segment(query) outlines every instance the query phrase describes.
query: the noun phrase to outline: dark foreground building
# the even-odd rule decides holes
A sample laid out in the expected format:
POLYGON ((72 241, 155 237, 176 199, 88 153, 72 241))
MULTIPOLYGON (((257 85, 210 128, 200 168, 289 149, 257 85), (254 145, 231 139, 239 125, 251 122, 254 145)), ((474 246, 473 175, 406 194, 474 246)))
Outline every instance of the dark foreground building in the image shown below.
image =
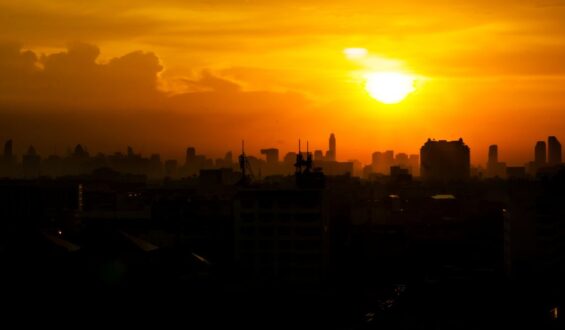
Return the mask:
POLYGON ((429 139, 420 150, 421 166, 421 176, 424 181, 441 181, 445 182, 452 181, 464 181, 469 179, 470 175, 470 149, 461 139, 454 141, 439 140, 439 141, 429 139))

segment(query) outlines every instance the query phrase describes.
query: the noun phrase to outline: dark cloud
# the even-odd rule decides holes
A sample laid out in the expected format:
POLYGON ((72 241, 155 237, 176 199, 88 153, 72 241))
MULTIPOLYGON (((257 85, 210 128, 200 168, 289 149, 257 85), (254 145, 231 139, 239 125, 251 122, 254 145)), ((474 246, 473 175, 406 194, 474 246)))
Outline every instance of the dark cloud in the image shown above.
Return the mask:
POLYGON ((198 141, 210 149, 221 150, 225 145, 224 138, 239 142, 242 132, 275 132, 282 126, 291 125, 293 120, 308 108, 310 102, 299 93, 262 91, 246 91, 236 82, 223 78, 208 70, 202 71, 197 79, 182 79, 191 91, 171 96, 158 88, 159 73, 164 70, 156 54, 137 51, 103 62, 97 61, 100 54, 99 48, 91 44, 71 43, 65 51, 47 55, 41 55, 22 49, 20 44, 6 43, 0 46, 0 139, 10 137, 28 144, 33 144, 40 150, 53 150, 52 146, 66 147, 65 143, 85 142, 94 149, 106 151, 126 143, 140 143, 155 150, 163 146, 171 149, 182 150, 186 143, 184 139, 198 141), (218 132, 211 137, 206 135, 211 131, 218 132))
POLYGON ((163 69, 154 53, 133 52, 111 60, 107 63, 98 63, 99 49, 93 45, 81 43, 71 43, 66 51, 47 55, 37 56, 34 52, 22 50, 20 45, 11 43, 0 46, 0 83, 3 88, 0 91, 0 99, 3 107, 19 106, 35 106, 39 111, 41 107, 49 108, 60 107, 82 109, 127 108, 152 105, 157 105, 163 95, 157 89, 157 74, 163 69))

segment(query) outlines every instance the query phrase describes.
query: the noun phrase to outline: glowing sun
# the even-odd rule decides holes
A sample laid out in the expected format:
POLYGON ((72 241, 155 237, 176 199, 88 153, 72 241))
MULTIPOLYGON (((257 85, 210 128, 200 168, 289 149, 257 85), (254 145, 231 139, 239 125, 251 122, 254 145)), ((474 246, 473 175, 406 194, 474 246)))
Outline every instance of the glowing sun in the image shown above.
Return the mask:
POLYGON ((414 85, 415 79, 407 74, 391 72, 381 72, 377 73, 371 73, 366 75, 366 79, 365 88, 371 97, 385 104, 395 104, 400 102, 406 98, 406 96, 415 90, 414 85))

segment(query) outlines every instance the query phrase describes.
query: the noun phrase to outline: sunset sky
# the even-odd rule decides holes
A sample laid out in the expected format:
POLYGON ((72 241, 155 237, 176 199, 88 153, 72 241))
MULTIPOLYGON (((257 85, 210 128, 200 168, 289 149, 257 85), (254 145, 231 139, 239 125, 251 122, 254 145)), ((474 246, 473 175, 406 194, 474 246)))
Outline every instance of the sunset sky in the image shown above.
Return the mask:
POLYGON ((93 152, 112 152, 130 145, 143 154, 161 152, 164 158, 181 158, 187 145, 211 156, 219 156, 232 149, 235 153, 244 138, 249 152, 258 154, 259 148, 278 147, 284 153, 295 150, 298 138, 309 140, 314 149, 326 149, 329 133, 336 133, 339 160, 357 159, 368 163, 372 151, 392 149, 398 152, 417 153, 427 138, 454 139, 461 137, 471 146, 472 163, 485 163, 488 145, 498 143, 501 160, 518 166, 532 159, 535 142, 553 134, 565 143, 565 0, 477 0, 381 1, 293 0, 137 1, 0 0, 0 139, 13 138, 19 155, 32 143, 43 156, 64 152, 76 143, 83 143, 93 152), (399 103, 386 105, 371 97, 365 88, 367 75, 380 72, 395 72, 413 76, 415 90, 399 103), (345 49, 362 48, 366 53, 351 57, 345 49))

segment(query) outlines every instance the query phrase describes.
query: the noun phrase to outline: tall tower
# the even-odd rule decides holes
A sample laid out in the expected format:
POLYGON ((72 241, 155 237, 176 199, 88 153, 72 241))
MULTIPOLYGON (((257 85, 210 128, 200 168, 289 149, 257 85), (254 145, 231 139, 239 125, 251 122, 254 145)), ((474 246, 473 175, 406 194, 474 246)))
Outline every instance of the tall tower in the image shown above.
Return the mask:
POLYGON ((540 166, 541 165, 545 165, 547 161, 547 152, 546 145, 545 141, 538 141, 535 146, 535 157, 534 161, 536 165, 540 166))
POLYGON ((336 161, 336 139, 334 134, 332 132, 329 139, 328 162, 329 161, 336 161))
POLYGON ((554 136, 549 136, 548 139, 548 163, 550 166, 557 165, 562 163, 562 150, 561 145, 557 138, 554 136))
POLYGON ((491 145, 489 146, 488 159, 488 164, 494 164, 498 163, 498 146, 496 145, 491 145))

